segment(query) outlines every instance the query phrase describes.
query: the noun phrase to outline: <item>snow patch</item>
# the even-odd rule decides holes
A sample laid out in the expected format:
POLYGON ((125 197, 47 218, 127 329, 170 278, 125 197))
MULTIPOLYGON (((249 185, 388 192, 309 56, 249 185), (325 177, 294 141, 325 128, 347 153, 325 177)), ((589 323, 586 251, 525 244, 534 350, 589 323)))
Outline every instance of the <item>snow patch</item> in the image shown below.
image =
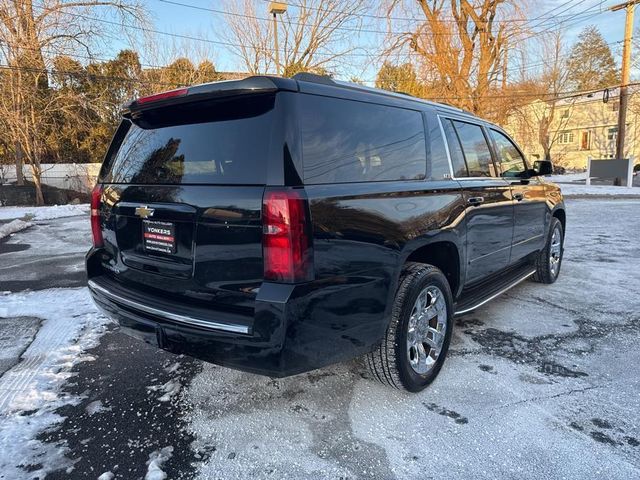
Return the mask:
POLYGON ((599 197, 601 196, 614 198, 620 196, 635 196, 640 197, 640 187, 629 187, 605 185, 591 185, 589 186, 581 184, 559 184, 560 187, 564 196, 571 197, 590 197, 599 197))
POLYGON ((105 407, 100 399, 95 401, 91 402, 86 406, 86 411, 90 416, 107 411, 111 411, 113 409, 110 407, 105 407))
POLYGON ((545 176, 543 180, 555 183, 561 188, 563 195, 570 197, 605 197, 628 196, 636 196, 640 197, 640 187, 633 187, 606 185, 585 185, 587 176, 586 172, 568 174, 545 176))
POLYGON ((545 175, 544 179, 551 182, 564 184, 565 183, 580 182, 584 182, 588 176, 586 171, 582 172, 563 174, 558 174, 546 176, 545 175))
POLYGON ((98 480, 113 480, 115 476, 112 472, 109 471, 102 474, 98 477, 98 480))
POLYGON ((178 373, 180 369, 180 363, 178 362, 176 362, 166 367, 165 370, 166 372, 171 374, 176 373, 178 373))
POLYGON ((163 464, 171 458, 173 454, 173 446, 169 446, 153 452, 149 455, 149 461, 147 462, 148 468, 147 474, 145 476, 145 480, 164 480, 167 478, 167 474, 162 469, 163 464))
MULTIPOLYGON (((24 244, 29 246, 31 252, 35 255, 34 260, 25 258, 26 252, 7 253, 5 262, 2 266, 16 266, 40 260, 40 256, 60 257, 80 253, 85 254, 91 244, 90 220, 85 217, 70 217, 63 220, 37 224, 28 230, 28 234, 15 235, 6 240, 9 244, 24 244)), ((84 262, 68 261, 64 269, 69 271, 84 267, 84 262)), ((31 268, 26 270, 35 270, 31 268)), ((21 279, 23 274, 21 271, 21 279)))
POLYGON ((80 398, 63 395, 59 390, 70 376, 72 367, 85 359, 83 352, 97 344, 109 320, 97 312, 86 288, 73 289, 54 289, 5 295, 0 297, 0 317, 37 317, 43 319, 42 326, 29 346, 21 356, 21 361, 0 377, 0 472, 7 478, 23 478, 25 473, 22 467, 30 466, 32 476, 44 478, 47 472, 57 469, 72 467, 72 462, 65 458, 66 448, 65 444, 48 444, 36 439, 39 433, 62 422, 63 418, 55 412, 62 405, 77 405, 80 398))
POLYGON ((77 204, 75 205, 60 205, 36 207, 0 207, 0 220, 15 219, 46 220, 81 215, 88 215, 90 208, 90 204, 77 204))
POLYGON ((146 388, 151 392, 161 391, 165 393, 158 400, 162 402, 168 402, 181 391, 182 385, 177 379, 171 379, 163 385, 154 385, 146 388))
POLYGON ((17 363, 22 353, 31 343, 35 337, 40 327, 41 322, 40 319, 32 317, 19 317, 10 319, 4 318, 0 318, 0 376, 3 374, 17 363))
POLYGON ((34 224, 30 222, 26 222, 22 220, 17 219, 5 224, 0 226, 0 239, 17 232, 27 229, 34 224))

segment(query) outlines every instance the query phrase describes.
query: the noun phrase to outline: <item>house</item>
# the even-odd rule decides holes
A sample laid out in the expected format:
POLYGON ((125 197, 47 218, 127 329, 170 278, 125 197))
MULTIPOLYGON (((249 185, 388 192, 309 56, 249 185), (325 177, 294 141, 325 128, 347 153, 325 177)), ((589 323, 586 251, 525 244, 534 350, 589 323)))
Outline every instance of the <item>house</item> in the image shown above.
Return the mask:
MULTIPOLYGON (((545 158, 545 142, 551 159, 555 164, 571 168, 582 169, 586 168, 588 158, 614 158, 616 149, 619 97, 618 89, 610 89, 561 100, 551 101, 536 100, 522 107, 515 108, 508 117, 504 127, 520 145, 529 159, 533 160, 545 158)), ((630 86, 625 145, 625 156, 633 155, 640 160, 640 89, 630 86)))

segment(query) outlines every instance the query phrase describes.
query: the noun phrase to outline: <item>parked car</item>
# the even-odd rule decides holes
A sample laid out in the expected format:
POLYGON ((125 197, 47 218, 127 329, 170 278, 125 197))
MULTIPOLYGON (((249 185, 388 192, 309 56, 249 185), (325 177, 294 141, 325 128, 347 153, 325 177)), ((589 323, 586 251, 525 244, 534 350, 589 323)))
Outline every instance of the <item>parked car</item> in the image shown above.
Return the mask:
POLYGON ((558 175, 562 175, 566 174, 566 168, 559 165, 553 165, 552 171, 553 169, 553 174, 558 175))
POLYGON ((241 370, 278 377, 293 375, 365 354, 373 375, 387 385, 416 392, 424 388, 438 375, 447 354, 456 315, 467 313, 528 278, 547 284, 555 282, 561 267, 566 216, 560 188, 540 177, 551 172, 550 162, 539 162, 537 171, 531 168, 518 147, 501 128, 458 108, 302 73, 292 79, 259 76, 186 88, 138 99, 127 105, 92 194, 91 221, 94 245, 85 259, 90 290, 97 305, 128 333, 162 348, 241 370))

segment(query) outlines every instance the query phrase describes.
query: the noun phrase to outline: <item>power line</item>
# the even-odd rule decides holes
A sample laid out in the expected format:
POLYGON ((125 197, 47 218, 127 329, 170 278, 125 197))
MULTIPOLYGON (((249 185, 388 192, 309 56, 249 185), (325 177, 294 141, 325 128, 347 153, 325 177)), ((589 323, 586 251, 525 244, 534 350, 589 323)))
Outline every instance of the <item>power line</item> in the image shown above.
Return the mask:
MULTIPOLYGON (((570 0, 557 6, 546 12, 544 12, 540 15, 531 19, 504 19, 499 21, 505 22, 524 23, 535 21, 547 16, 550 13, 568 4, 577 0, 570 0)), ((416 21, 416 17, 399 17, 391 15, 360 14, 359 14, 360 17, 371 18, 382 20, 416 21)), ((289 6, 300 8, 305 8, 311 10, 322 10, 320 8, 293 2, 282 2, 289 6)), ((458 21, 453 17, 444 17, 439 20, 455 23, 458 21)), ((260 0, 263 2, 267 3, 272 0, 260 0)), ((346 13, 343 11, 338 11, 335 13, 346 13)), ((555 15, 547 18, 554 18, 558 15, 555 15)), ((170 4, 174 2, 166 2, 170 4)))
MULTIPOLYGON (((186 3, 175 0, 156 0, 163 3, 201 11, 205 11, 235 17, 252 19, 267 22, 271 21, 270 18, 228 11, 186 3)), ((352 31, 362 33, 391 34, 399 34, 408 33, 405 31, 384 30, 356 27, 335 26, 334 30, 352 31)), ((524 22, 533 21, 540 17, 529 20, 511 19, 500 19, 496 21, 499 23, 524 22)), ((577 16, 573 14, 551 16, 548 20, 555 20, 561 16, 572 17, 566 20, 573 20, 577 16)), ((288 4, 288 5, 306 9, 324 11, 321 9, 309 6, 304 6, 297 4, 288 4)), ((301 26, 305 27, 307 24, 293 21, 289 21, 289 25, 301 26)), ((458 34, 454 33, 439 33, 433 35, 444 36, 454 36, 458 34)), ((451 20, 440 19, 440 21, 445 21, 449 23, 458 23, 453 17, 451 20)), ((419 18, 415 18, 408 19, 415 23, 424 21, 419 18)), ((339 11, 335 13, 348 15, 351 12, 339 11)), ((357 17, 368 17, 371 15, 362 14, 358 14, 357 17)), ((585 15, 585 10, 577 15, 585 15)), ((561 20, 556 23, 561 23, 565 20, 561 20)))
MULTIPOLYGON (((174 88, 177 84, 156 81, 106 75, 93 74, 85 72, 72 71, 30 67, 20 67, 0 64, 0 69, 8 70, 25 71, 36 73, 46 73, 52 75, 64 75, 122 81, 137 83, 160 85, 174 88)), ((620 85, 588 90, 581 90, 565 91, 545 93, 522 93, 491 95, 483 95, 474 98, 483 99, 516 98, 537 98, 539 99, 549 97, 553 100, 562 100, 589 95, 608 90, 619 88, 620 85)), ((428 99, 435 100, 467 100, 471 97, 461 96, 429 96, 428 99)), ((630 86, 640 85, 640 81, 627 84, 630 86)))
MULTIPOLYGON (((188 35, 172 33, 140 26, 121 23, 70 12, 60 12, 64 14, 126 28, 178 38, 225 46, 240 48, 251 48, 255 50, 261 50, 273 52, 274 48, 253 47, 255 46, 238 44, 230 42, 215 40, 188 35)), ((567 27, 576 24, 605 12, 599 12, 588 14, 583 12, 584 18, 579 16, 566 25, 562 25, 564 22, 559 22, 550 29, 562 26, 567 27)), ((362 57, 367 58, 373 56, 373 53, 364 53, 346 52, 339 55, 345 57, 362 57)), ((321 56, 335 57, 336 53, 324 52, 319 51, 314 54, 321 56)), ((546 32, 542 31, 528 36, 520 40, 526 40, 546 32)), ((408 55, 413 56, 421 56, 417 53, 409 52, 408 55)), ((448 36, 455 36, 456 34, 441 34, 448 36)), ((285 50, 280 50, 281 54, 285 50)))
MULTIPOLYGON (((246 14, 232 12, 190 4, 174 0, 157 0, 160 2, 177 6, 220 14, 269 22, 269 18, 246 14)), ((565 22, 578 20, 586 16, 590 18, 594 15, 587 12, 600 5, 604 2, 600 0, 599 4, 593 5, 585 10, 577 14, 555 15, 549 18, 549 20, 556 20, 552 28, 558 27, 565 22), (558 17, 565 17, 569 17, 565 20, 557 20, 558 17)), ((361 33, 394 34, 399 35, 409 33, 408 31, 381 30, 357 27, 334 26, 335 30, 351 31, 361 33)), ((445 33, 430 33, 431 36, 436 36, 457 37, 457 32, 445 33)), ((509 23, 517 19, 502 19, 496 21, 499 23, 509 23)), ((301 26, 306 27, 304 23, 289 21, 289 25, 301 26)), ((422 20, 418 18, 411 18, 413 22, 422 23, 422 20)), ((532 38, 540 33, 534 33, 524 38, 532 38)), ((303 7, 307 9, 316 10, 320 9, 308 6, 303 7)), ((456 19, 448 20, 449 23, 457 23, 456 19)), ((304 6, 298 4, 287 4, 297 6, 301 8, 304 6)), ((527 21, 533 21, 541 18, 540 16, 527 21)), ((358 17, 364 17, 369 16, 364 14, 359 14, 358 17)), ((587 0, 581 0, 577 5, 587 0)), ((348 12, 335 12, 340 13, 348 14, 348 12)), ((544 22, 534 25, 537 27, 544 22)), ((598 14, 605 12, 596 12, 598 14)))
MULTIPOLYGON (((177 38, 224 46, 240 48, 251 48, 255 50, 275 51, 271 48, 256 47, 217 40, 215 40, 189 35, 173 33, 137 25, 126 24, 105 19, 88 16, 83 14, 65 11, 60 11, 61 14, 85 19, 116 26, 123 28, 128 28, 148 33, 152 33, 177 38)), ((361 57, 368 58, 374 54, 366 53, 345 52, 339 56, 354 57, 361 57)), ((336 53, 323 52, 317 51, 314 55, 329 57, 335 57, 336 53)), ((594 14, 587 15, 588 18, 604 12, 598 12, 594 14)), ((582 20, 578 19, 577 21, 572 21, 569 25, 577 23, 582 20)), ((531 38, 539 34, 532 34, 524 39, 531 38)), ((562 21, 552 28, 561 26, 562 21)), ((409 52, 408 55, 420 55, 418 54, 409 52)), ((448 36, 452 36, 455 34, 441 34, 448 36)))
MULTIPOLYGON (((541 60, 533 63, 529 62, 524 65, 517 65, 507 69, 510 70, 517 71, 528 70, 533 67, 537 67, 546 65, 551 62, 542 60, 541 60)), ((558 58, 566 60, 571 57, 571 52, 567 52, 569 53, 559 55, 558 58)), ((621 40, 611 42, 604 44, 607 46, 619 45, 619 44, 623 43, 621 40)))
MULTIPOLYGON (((267 22, 271 21, 269 18, 252 15, 244 14, 205 7, 185 3, 174 0, 157 0, 161 2, 183 7, 238 17, 259 20, 267 22)), ((403 34, 410 33, 405 30, 401 31, 387 30, 381 30, 357 27, 352 27, 336 26, 332 29, 364 33, 391 34, 403 34)), ((586 13, 594 7, 592 7, 576 15, 570 14, 566 15, 568 20, 559 20, 553 26, 560 26, 563 22, 570 21, 574 21, 582 17, 589 17, 591 14, 586 13)), ((458 32, 434 33, 433 32, 428 34, 432 36, 457 37, 458 32)), ((287 24, 292 25, 306 27, 308 24, 290 21, 287 24)), ((422 23, 422 19, 414 18, 414 22, 422 23)), ((509 18, 502 20, 498 20, 498 23, 508 22, 509 18)), ((454 20, 451 20, 450 23, 458 23, 454 20)), ((349 12, 337 12, 346 14, 349 12)), ((313 8, 316 11, 321 9, 313 8)), ((360 14, 357 16, 366 16, 360 14)), ((530 35, 535 36, 536 34, 530 35)))
MULTIPOLYGON (((46 53, 50 55, 55 55, 59 57, 67 57, 75 60, 79 59, 102 62, 108 62, 115 61, 118 57, 110 58, 106 58, 90 55, 84 55, 76 53, 67 53, 37 48, 27 47, 14 43, 4 41, 0 41, 0 45, 4 44, 8 46, 16 46, 21 49, 46 53)), ((160 65, 145 63, 138 60, 138 64, 142 67, 146 67, 150 69, 167 70, 183 73, 193 73, 190 71, 171 64, 160 65)), ((549 62, 542 61, 537 63, 528 63, 522 66, 518 65, 507 68, 508 72, 517 73, 546 65, 549 62)), ((362 81, 366 83, 375 84, 377 79, 363 79, 362 81)), ((615 41, 605 44, 609 46, 622 43, 622 41, 615 41)), ((570 57, 570 53, 561 56, 561 58, 566 59, 570 57)), ((197 72, 198 65, 192 64, 197 72)))
MULTIPOLYGON (((592 18, 602 13, 606 13, 607 9, 603 11, 600 7, 604 2, 604 0, 600 0, 599 2, 593 5, 582 12, 584 14, 595 8, 600 8, 600 11, 587 15, 587 18, 582 18, 578 21, 572 22, 568 25, 561 25, 566 28, 569 26, 574 25, 590 18, 592 18)), ((561 26, 560 24, 557 24, 537 32, 533 35, 525 38, 521 40, 527 40, 528 38, 532 38, 532 36, 539 35, 555 29, 561 26)), ((569 8, 572 8, 583 3, 587 0, 582 0, 577 3, 569 8)), ((534 28, 541 25, 541 23, 533 27, 534 28)), ((561 11, 561 13, 567 11, 567 9, 561 11)))
MULTIPOLYGON (((79 59, 102 62, 104 63, 109 62, 116 61, 119 54, 112 58, 107 58, 91 55, 84 55, 77 53, 67 53, 59 51, 54 51, 43 48, 39 48, 27 47, 14 43, 0 40, 0 45, 4 44, 8 46, 14 46, 26 50, 46 53, 55 56, 51 58, 58 58, 65 57, 75 60, 79 59)), ((189 72, 189 71, 171 64, 161 65, 150 64, 141 62, 138 57, 138 64, 142 67, 147 67, 151 69, 173 70, 177 72, 189 72)), ((193 63, 190 59, 186 59, 190 61, 196 70, 200 64, 206 61, 212 61, 208 59, 202 60, 199 64, 193 63)), ((185 57, 179 57, 173 60, 175 61, 181 59, 185 57)), ((133 51, 137 57, 137 52, 133 51)), ((120 53, 121 53, 126 50, 121 50, 120 53)), ((224 73, 222 72, 216 72, 217 73, 224 73)))
MULTIPOLYGON (((90 55, 85 55, 74 53, 66 53, 42 49, 26 47, 19 47, 31 51, 39 51, 51 55, 55 55, 59 58, 64 57, 74 60, 82 59, 83 60, 89 60, 93 62, 100 62, 104 63, 116 61, 118 57, 107 58, 90 55)), ((192 63, 194 70, 192 71, 170 64, 160 65, 145 63, 138 60, 138 65, 149 69, 158 70, 173 71, 179 73, 196 73, 198 69, 199 65, 192 63)), ((539 63, 528 63, 523 66, 516 66, 508 68, 507 71, 513 74, 531 70, 531 69, 543 66, 548 62, 541 62, 539 63)), ((363 82, 375 85, 378 79, 359 79, 363 82)), ((0 41, 0 44, 15 45, 9 42, 4 42, 0 41)), ((608 43, 607 45, 619 44, 621 41, 608 43)), ((568 58, 570 54, 561 56, 565 59, 568 58)), ((215 71, 219 74, 224 74, 224 72, 215 71)), ((401 80, 399 81, 411 81, 411 79, 401 80)), ((82 75, 82 73, 76 72, 77 75, 82 75)), ((86 68, 87 64, 82 66, 86 68)))
MULTIPOLYGON (((147 33, 151 33, 183 39, 223 46, 242 48, 250 48, 273 52, 275 50, 271 48, 254 47, 249 45, 243 45, 230 42, 222 41, 182 34, 167 32, 151 28, 123 23, 72 12, 64 11, 60 11, 61 14, 112 25, 123 28, 127 28, 140 31, 147 33)), ((340 56, 349 56, 368 57, 372 55, 367 53, 357 54, 359 53, 344 53, 340 56)), ((323 56, 335 57, 336 53, 322 52, 315 52, 316 55, 323 56)), ((43 8, 34 6, 34 8, 43 8)))
MULTIPOLYGON (((93 17, 77 13, 69 12, 61 12, 67 15, 101 22, 121 27, 128 28, 181 38, 185 38, 197 41, 209 42, 211 43, 230 46, 240 47, 240 45, 229 42, 224 42, 186 35, 176 34, 134 25, 120 24, 122 23, 93 17)), ((541 62, 538 64, 528 64, 525 66, 518 66, 507 69, 513 71, 522 71, 544 65, 547 62, 541 62)), ((140 63, 141 66, 146 66, 151 68, 175 70, 176 71, 185 71, 172 65, 153 65, 140 63)), ((355 56, 372 57, 375 53, 351 53, 343 53, 342 56, 349 57, 355 56)), ((94 60, 111 61, 106 59, 99 59, 96 57, 75 55, 75 57, 94 60)), ((159 0, 168 3, 183 5, 182 3, 171 0, 159 0)), ((327 55, 336 56, 333 54, 318 52, 318 55, 327 55)), ((602 1, 597 4, 591 6, 588 10, 601 5, 602 1)), ((597 12, 589 15, 589 18, 604 12, 597 12)), ((567 2, 555 8, 557 9, 572 2, 567 2)), ((574 24, 579 22, 583 19, 578 19, 569 24, 574 24)), ((375 83, 375 80, 366 80, 370 83, 375 83)), ((412 56, 422 56, 414 52, 412 56)), ((556 28, 555 24, 552 28, 556 28)), ((586 0, 582 0, 581 3, 586 0)))
POLYGON ((67 75, 71 77, 100 79, 114 81, 120 81, 134 83, 163 86, 173 88, 182 84, 179 84, 132 78, 128 77, 119 77, 107 75, 92 74, 85 71, 81 72, 75 71, 61 70, 32 67, 20 67, 0 64, 0 70, 24 71, 34 73, 45 73, 49 75, 67 75))
MULTIPOLYGON (((560 12, 553 16, 557 16, 585 2, 587 0, 579 0, 578 3, 571 5, 564 9, 560 12)), ((569 4, 574 3, 572 2, 576 0, 570 0, 568 1, 563 3, 548 11, 547 13, 550 13, 569 4)), ((536 25, 532 26, 532 28, 539 26, 545 22, 538 22, 536 25)), ((593 5, 592 7, 589 8, 593 8, 593 5)))

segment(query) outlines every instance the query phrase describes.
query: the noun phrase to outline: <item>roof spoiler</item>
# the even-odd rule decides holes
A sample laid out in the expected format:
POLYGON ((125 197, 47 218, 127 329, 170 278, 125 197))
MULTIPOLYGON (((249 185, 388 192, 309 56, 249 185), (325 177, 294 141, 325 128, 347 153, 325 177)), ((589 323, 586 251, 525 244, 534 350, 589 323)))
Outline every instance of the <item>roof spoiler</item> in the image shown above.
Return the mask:
POLYGON ((136 99, 124 105, 122 109, 122 115, 126 118, 135 118, 145 111, 159 107, 188 103, 209 98, 221 98, 256 93, 269 93, 283 90, 298 91, 297 81, 287 78, 264 76, 252 76, 241 80, 233 80, 207 83, 168 91, 136 99))

